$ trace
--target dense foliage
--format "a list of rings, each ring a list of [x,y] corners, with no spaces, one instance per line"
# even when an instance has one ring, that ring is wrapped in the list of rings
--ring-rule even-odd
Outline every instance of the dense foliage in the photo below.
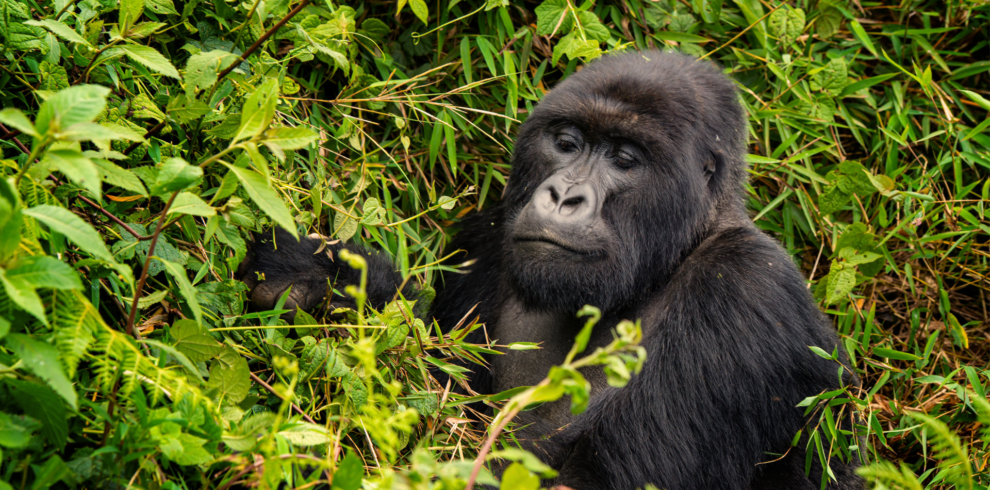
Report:
[[[810,458],[847,458],[858,452],[875,488],[984,488],[990,484],[990,322],[987,317],[990,183],[990,5],[984,0],[906,0],[897,5],[863,0],[797,0],[788,4],[752,0],[484,1],[315,2],[308,0],[0,0],[0,449],[0,489],[61,487],[224,488],[239,485],[310,487],[329,480],[337,488],[463,488],[468,480],[496,483],[473,462],[480,451],[519,462],[505,471],[502,488],[536,488],[549,470],[526,452],[489,444],[524,405],[569,395],[577,412],[587,400],[587,385],[576,368],[603,363],[613,383],[622,385],[642,362],[638,323],[622,323],[615,344],[579,360],[581,337],[568,360],[536,388],[488,397],[459,395],[429,376],[432,368],[463,378],[452,358],[473,359],[504,346],[465,344],[463,335],[479,326],[469,316],[448,335],[412,314],[418,307],[400,296],[380,313],[364,306],[362,284],[337,292],[356,297],[357,308],[329,319],[297,313],[293,326],[278,318],[285,311],[247,312],[244,285],[233,278],[253,232],[281,226],[292,232],[372,245],[390,255],[405,278],[428,286],[439,272],[455,270],[444,247],[462,215],[495,203],[508,177],[514,131],[548,88],[599,55],[622,49],[670,48],[715,61],[736,79],[751,125],[749,206],[758,225],[784,242],[838,329],[863,385],[808,396]],[[480,399],[504,408],[489,429],[471,424],[467,406]],[[360,256],[336,258],[362,268]]]

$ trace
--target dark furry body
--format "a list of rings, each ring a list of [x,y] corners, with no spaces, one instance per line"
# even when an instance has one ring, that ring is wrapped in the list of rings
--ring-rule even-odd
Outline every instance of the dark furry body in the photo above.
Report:
[[[750,222],[741,203],[745,122],[731,83],[713,67],[681,56],[652,53],[611,58],[592,64],[548,94],[520,130],[510,182],[503,200],[495,207],[467,218],[450,249],[463,249],[475,262],[468,274],[446,274],[436,286],[438,293],[430,313],[445,330],[453,327],[474,306],[490,337],[502,344],[519,341],[543,342],[544,350],[492,356],[490,370],[475,369],[471,388],[486,394],[540,381],[552,365],[561,363],[582,323],[573,315],[582,304],[601,306],[604,316],[594,331],[589,350],[611,340],[610,329],[623,319],[641,319],[648,356],[643,372],[622,389],[610,388],[597,368],[584,373],[592,385],[592,403],[583,415],[571,417],[565,401],[544,405],[519,417],[528,426],[519,433],[535,453],[561,473],[555,482],[580,490],[637,488],[649,483],[665,489],[818,489],[822,469],[816,464],[805,477],[803,443],[789,450],[791,440],[806,421],[796,403],[809,396],[839,387],[838,365],[812,354],[809,345],[830,352],[838,346],[835,333],[808,293],[807,286],[785,251]],[[556,252],[539,260],[521,253],[513,240],[526,225],[526,210],[542,182],[574,165],[595,165],[598,145],[627,138],[639,144],[650,165],[634,168],[605,167],[595,190],[602,193],[597,221],[584,227],[595,253],[577,258]],[[273,271],[280,281],[324,283],[338,271],[337,265],[321,262],[317,270],[309,257],[292,250],[316,246],[288,243],[248,269]],[[574,125],[588,140],[589,156],[577,164],[540,139],[561,120]],[[374,273],[369,292],[373,298],[392,298],[399,280],[390,269]],[[853,467],[836,459],[830,464],[839,481],[829,488],[862,488]],[[581,235],[565,230],[563,238]]]

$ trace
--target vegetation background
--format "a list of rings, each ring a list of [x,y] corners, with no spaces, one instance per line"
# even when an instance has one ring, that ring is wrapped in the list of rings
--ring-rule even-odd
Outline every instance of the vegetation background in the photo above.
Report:
[[[990,288],[990,178],[990,5],[984,0],[903,0],[900,4],[861,0],[639,0],[605,1],[414,0],[337,2],[329,0],[0,0],[0,484],[0,488],[229,488],[233,486],[367,488],[463,488],[471,480],[496,484],[486,472],[471,476],[478,448],[498,434],[470,424],[467,402],[507,403],[499,427],[524,403],[570,395],[578,411],[586,391],[579,374],[549,379],[541,388],[486,397],[459,396],[429,377],[430,368],[463,375],[453,358],[475,359],[493,347],[464,344],[471,317],[448,336],[411,315],[413,305],[400,298],[380,313],[363,307],[361,285],[341,294],[356,296],[358,307],[339,316],[299,314],[290,326],[272,312],[246,312],[244,285],[233,278],[252,232],[276,227],[382,248],[409,280],[430,285],[440,271],[456,269],[444,247],[462,215],[495,204],[510,172],[513,134],[548,89],[602,53],[631,49],[671,49],[715,61],[735,79],[751,120],[749,208],[756,223],[786,246],[839,331],[863,386],[808,396],[810,458],[845,458],[858,451],[874,488],[986,488],[990,483],[990,323],[986,307]],[[636,325],[625,324],[621,344],[584,359],[607,364],[619,384],[636,370]],[[517,462],[504,475],[502,488],[536,489],[548,470],[528,454],[505,448],[496,454]]]

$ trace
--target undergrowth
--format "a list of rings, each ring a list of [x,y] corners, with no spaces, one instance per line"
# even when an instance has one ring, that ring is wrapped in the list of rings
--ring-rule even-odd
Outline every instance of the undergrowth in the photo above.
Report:
[[[606,362],[621,385],[642,363],[638,323],[621,323],[617,343],[560,367],[539,386],[487,397],[453,389],[467,365],[503,348],[534,349],[534,345],[470,345],[462,339],[478,326],[469,315],[446,336],[402,297],[378,312],[364,306],[362,284],[339,292],[358,298],[343,323],[298,312],[291,326],[278,317],[285,310],[247,312],[244,285],[233,278],[253,231],[281,228],[381,248],[409,281],[430,285],[440,272],[458,269],[445,247],[461,216],[496,203],[508,177],[514,132],[546,91],[588,61],[611,51],[654,48],[676,50],[716,62],[735,79],[750,118],[748,203],[756,224],[785,244],[838,329],[854,370],[863,384],[807,396],[809,458],[860,458],[873,488],[986,488],[990,484],[988,279],[990,178],[990,6],[983,0],[877,2],[863,1],[659,0],[510,2],[506,0],[355,2],[276,0],[0,0],[0,488],[228,488],[242,486],[309,488],[332,481],[332,488],[463,488],[470,482],[498,484],[480,464],[494,456],[516,461],[503,475],[502,488],[535,489],[551,471],[529,454],[494,441],[516,411],[528,403],[570,394],[577,412],[587,391],[575,366]],[[504,407],[490,427],[473,423],[472,402]],[[429,375],[436,368],[454,377],[443,386]]]

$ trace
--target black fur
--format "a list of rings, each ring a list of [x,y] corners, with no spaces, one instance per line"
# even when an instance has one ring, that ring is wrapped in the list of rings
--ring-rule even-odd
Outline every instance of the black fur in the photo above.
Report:
[[[573,315],[584,303],[598,306],[605,312],[591,339],[589,350],[611,341],[610,329],[622,319],[642,319],[647,360],[643,372],[622,389],[610,388],[598,368],[583,373],[593,385],[592,402],[584,415],[570,417],[566,401],[543,405],[519,417],[528,426],[518,433],[542,459],[561,472],[555,483],[578,489],[633,489],[649,483],[665,489],[818,489],[822,467],[814,464],[811,476],[804,476],[804,443],[790,449],[790,442],[806,421],[796,404],[803,398],[840,387],[837,365],[812,354],[809,345],[831,352],[839,345],[833,329],[815,305],[800,274],[784,250],[752,224],[742,204],[746,120],[732,83],[712,64],[679,55],[650,52],[608,57],[592,63],[551,91],[521,127],[506,195],[497,206],[467,218],[450,249],[464,249],[476,262],[467,275],[447,274],[437,285],[438,294],[430,314],[449,330],[475,305],[490,338],[504,342],[543,341],[544,350],[533,352],[511,351],[491,359],[491,371],[477,370],[471,386],[486,394],[535,383],[563,359],[583,322]],[[314,272],[310,256],[263,249],[246,270],[263,270],[276,291],[289,282],[324,284],[334,266]],[[830,466],[839,480],[829,488],[863,488],[853,466],[834,457]],[[393,296],[398,279],[389,268],[376,274],[374,297]]]

